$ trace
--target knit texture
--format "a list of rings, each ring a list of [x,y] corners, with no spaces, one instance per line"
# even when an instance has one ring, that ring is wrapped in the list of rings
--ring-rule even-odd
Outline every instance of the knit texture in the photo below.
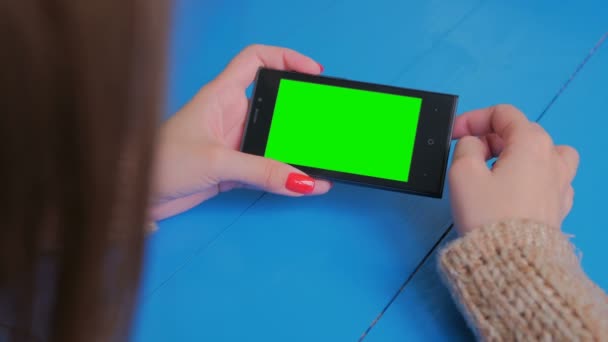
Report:
[[[448,286],[465,317],[479,339],[486,341],[608,341],[608,296],[590,280],[583,271],[574,250],[567,237],[558,230],[545,225],[523,220],[512,220],[486,226],[474,231],[446,246],[440,253],[439,266]]]

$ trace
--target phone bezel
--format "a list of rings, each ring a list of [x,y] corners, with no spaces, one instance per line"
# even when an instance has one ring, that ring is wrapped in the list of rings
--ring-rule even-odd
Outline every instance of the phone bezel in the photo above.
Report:
[[[372,91],[422,98],[422,106],[419,119],[408,182],[404,182],[334,171],[299,165],[294,166],[314,177],[388,190],[439,198],[443,197],[443,192],[450,149],[453,123],[459,96],[453,95],[349,80],[332,77],[314,75],[264,68],[260,68],[257,75],[241,145],[242,152],[260,156],[264,156],[280,80],[286,79]]]

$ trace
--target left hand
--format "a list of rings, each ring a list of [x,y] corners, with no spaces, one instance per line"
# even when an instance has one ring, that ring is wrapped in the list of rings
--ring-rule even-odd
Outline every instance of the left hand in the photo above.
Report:
[[[239,152],[249,103],[245,91],[254,80],[259,66],[319,75],[323,68],[317,62],[292,50],[275,47],[255,45],[247,48],[234,58],[223,72],[205,87],[179,112],[165,123],[161,130],[156,162],[153,193],[152,218],[158,220],[180,213],[222,192],[238,187],[250,187],[288,196],[315,195],[326,193],[331,188],[331,183],[323,180],[314,180],[292,166],[268,159]]]

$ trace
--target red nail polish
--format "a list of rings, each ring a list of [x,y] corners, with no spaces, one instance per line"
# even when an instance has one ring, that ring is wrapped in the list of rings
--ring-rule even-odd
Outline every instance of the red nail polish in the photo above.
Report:
[[[324,71],[324,66],[323,65],[319,63],[320,71],[322,74]]]
[[[290,173],[287,179],[286,184],[286,188],[291,191],[302,194],[307,194],[311,193],[314,189],[315,183],[314,179],[308,176],[302,174],[294,173]]]

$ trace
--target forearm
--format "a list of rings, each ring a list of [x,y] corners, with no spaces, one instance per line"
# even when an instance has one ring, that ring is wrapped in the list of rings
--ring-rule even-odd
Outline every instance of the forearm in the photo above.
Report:
[[[568,239],[556,229],[527,221],[509,221],[476,230],[457,240],[443,250],[440,259],[440,268],[454,296],[470,324],[481,339],[508,339],[535,340],[548,338],[554,340],[597,340],[608,336],[608,297],[584,273]]]

